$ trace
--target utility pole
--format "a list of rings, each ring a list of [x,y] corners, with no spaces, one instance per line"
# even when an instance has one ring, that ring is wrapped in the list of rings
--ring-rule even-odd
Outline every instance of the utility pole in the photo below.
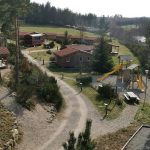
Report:
[[[15,65],[16,77],[15,81],[16,79],[16,87],[18,85],[19,79],[19,52],[20,54],[19,49],[19,30],[18,17],[16,17],[15,20],[15,27],[16,41],[16,61]]]

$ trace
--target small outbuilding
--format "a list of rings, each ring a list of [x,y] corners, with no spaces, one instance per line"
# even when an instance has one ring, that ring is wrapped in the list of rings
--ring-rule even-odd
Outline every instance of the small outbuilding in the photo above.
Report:
[[[7,47],[0,47],[0,59],[2,59],[7,60],[7,59],[9,55],[9,51]]]
[[[39,33],[33,33],[29,34],[26,34],[24,37],[24,44],[27,46],[38,46],[43,44],[44,40],[43,34]]]

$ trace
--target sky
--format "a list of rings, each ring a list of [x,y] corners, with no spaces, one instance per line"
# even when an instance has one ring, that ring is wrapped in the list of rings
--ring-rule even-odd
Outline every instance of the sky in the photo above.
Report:
[[[92,13],[97,15],[98,16],[103,16],[101,15],[109,16],[113,16],[116,14],[120,14],[124,17],[141,17],[145,16],[146,17],[150,17],[150,0],[31,0],[31,2],[36,2],[42,4],[42,3],[44,4],[48,1],[50,2],[52,6],[54,6],[58,8],[68,8],[74,12],[77,12],[83,14]]]

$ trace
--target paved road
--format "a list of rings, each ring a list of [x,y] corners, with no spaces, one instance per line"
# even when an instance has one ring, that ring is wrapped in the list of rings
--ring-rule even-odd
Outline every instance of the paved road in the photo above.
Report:
[[[61,145],[68,137],[69,130],[70,131],[74,131],[76,135],[83,130],[87,118],[91,118],[93,122],[92,123],[92,137],[94,138],[100,135],[106,134],[107,133],[114,132],[121,128],[127,127],[134,119],[134,115],[135,115],[138,108],[137,106],[127,106],[123,111],[121,115],[116,119],[111,121],[105,120],[101,120],[102,116],[100,116],[99,112],[98,112],[88,98],[83,95],[78,93],[71,87],[63,81],[59,79],[56,75],[52,74],[48,69],[41,65],[29,55],[28,56],[28,51],[22,51],[23,55],[28,58],[28,60],[37,66],[44,72],[45,72],[50,76],[55,76],[58,82],[59,87],[60,85],[60,90],[65,100],[67,106],[63,115],[64,120],[63,118],[59,123],[59,125],[56,131],[51,135],[50,136],[48,140],[39,147],[35,149],[42,150],[57,150],[62,149]]]

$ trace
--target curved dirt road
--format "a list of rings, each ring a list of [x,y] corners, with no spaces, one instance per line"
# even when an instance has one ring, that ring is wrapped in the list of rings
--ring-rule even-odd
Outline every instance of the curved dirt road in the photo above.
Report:
[[[102,118],[91,102],[84,95],[80,94],[67,84],[63,81],[59,79],[56,75],[54,75],[47,69],[36,61],[29,55],[28,56],[28,51],[22,51],[23,55],[28,58],[28,60],[37,66],[44,72],[45,72],[50,76],[55,76],[58,82],[59,87],[60,85],[60,90],[65,100],[66,104],[66,108],[62,116],[63,119],[60,119],[58,125],[54,127],[54,129],[49,136],[49,137],[44,140],[43,140],[42,144],[35,144],[35,146],[32,150],[57,150],[62,149],[62,143],[67,140],[69,133],[69,131],[74,131],[76,135],[83,130],[87,118],[88,118],[92,119],[92,137],[94,138],[100,135],[106,134],[107,133],[114,132],[121,128],[127,127],[134,120],[134,116],[138,108],[137,106],[127,106],[123,111],[120,116],[116,119],[111,121],[105,120],[102,121],[101,118]],[[28,150],[30,149],[25,149]]]

